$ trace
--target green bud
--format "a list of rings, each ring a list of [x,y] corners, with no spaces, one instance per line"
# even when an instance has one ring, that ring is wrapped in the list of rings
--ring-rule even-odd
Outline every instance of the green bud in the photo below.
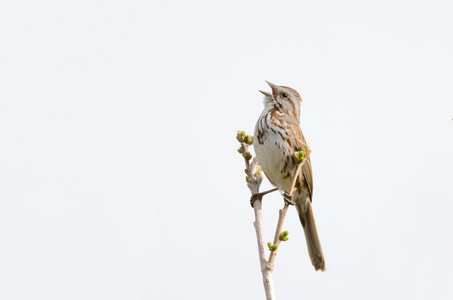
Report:
[[[245,141],[246,135],[247,134],[243,131],[241,131],[241,140],[244,141]]]
[[[236,150],[241,154],[243,153],[243,148],[241,147]]]
[[[260,166],[257,170],[256,174],[258,175],[256,176],[262,177],[262,169]]]
[[[252,154],[251,156],[250,152],[247,151],[244,155],[244,157],[248,160],[250,160],[252,158]]]
[[[296,161],[301,162],[305,159],[305,156],[304,151],[297,151],[293,153],[293,157],[294,157]]]
[[[247,135],[245,139],[245,141],[248,145],[252,145],[253,143],[253,136],[251,135]]]
[[[304,153],[300,153],[302,154],[299,156],[299,162],[302,163],[304,161],[305,157]]]
[[[290,238],[288,238],[288,233],[289,235],[288,231],[285,231],[281,233],[279,239],[282,241],[286,241]]]
[[[278,245],[276,244],[272,245],[274,244],[271,244],[271,242],[268,242],[268,247],[271,252],[276,251],[278,249]]]
[[[239,142],[243,142],[245,139],[245,132],[243,131],[238,130],[237,133],[237,137],[236,137]]]
[[[270,241],[269,243],[268,241],[268,247],[270,251],[273,251],[273,246]]]
[[[309,144],[306,144],[302,149],[302,150],[304,154],[304,156],[308,155],[312,152],[311,151]]]

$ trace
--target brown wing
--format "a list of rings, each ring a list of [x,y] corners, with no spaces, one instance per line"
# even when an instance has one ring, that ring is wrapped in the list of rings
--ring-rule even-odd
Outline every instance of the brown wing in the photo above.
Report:
[[[305,186],[304,184],[301,185],[307,187],[310,200],[312,200],[313,190],[313,179],[311,162],[310,157],[308,157],[302,168],[303,177],[305,182]],[[291,127],[292,132],[294,136],[294,150],[297,151],[305,147],[306,143],[304,136],[298,124],[292,124]]]
[[[313,179],[311,161],[309,156],[308,158],[303,167],[302,166],[302,171],[309,190],[310,201],[312,201],[313,189]]]

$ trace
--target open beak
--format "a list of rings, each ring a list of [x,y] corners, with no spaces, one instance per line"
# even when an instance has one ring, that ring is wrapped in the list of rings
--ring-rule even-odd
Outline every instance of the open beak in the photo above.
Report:
[[[260,90],[258,91],[260,92],[266,96],[267,97],[268,97],[272,98],[272,94],[268,92]]]
[[[273,84],[267,81],[265,81],[271,88],[272,89],[272,93],[267,92],[259,90],[259,91],[267,97],[268,97],[272,98],[273,96],[274,94],[275,96],[276,85]]]
[[[267,81],[264,81],[272,88],[273,92],[275,90],[277,86]]]

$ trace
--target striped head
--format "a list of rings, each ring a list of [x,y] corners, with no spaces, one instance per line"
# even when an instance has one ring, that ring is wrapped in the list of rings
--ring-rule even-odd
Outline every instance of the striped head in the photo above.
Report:
[[[265,100],[264,102],[265,106],[265,110],[275,109],[279,112],[292,116],[298,121],[300,120],[300,105],[302,100],[301,97],[297,91],[291,88],[283,86],[278,86],[266,81],[267,84],[271,87],[272,91],[271,93],[259,90],[265,95]]]

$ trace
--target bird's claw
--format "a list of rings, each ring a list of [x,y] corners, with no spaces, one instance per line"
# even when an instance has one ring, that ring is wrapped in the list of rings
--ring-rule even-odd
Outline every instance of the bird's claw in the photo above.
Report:
[[[284,202],[288,205],[294,205],[294,204],[293,200],[292,202],[293,196],[288,194],[286,193],[287,192],[283,193]]]
[[[250,201],[251,206],[253,207],[254,202],[258,200],[262,201],[263,196],[267,194],[271,193],[278,190],[278,188],[275,188],[268,190],[264,192],[258,193],[252,195]]]
[[[262,199],[264,195],[263,193],[255,193],[257,194],[253,194],[250,199],[250,203],[253,209],[253,206],[255,202],[255,201],[260,200],[258,201],[262,201]]]

